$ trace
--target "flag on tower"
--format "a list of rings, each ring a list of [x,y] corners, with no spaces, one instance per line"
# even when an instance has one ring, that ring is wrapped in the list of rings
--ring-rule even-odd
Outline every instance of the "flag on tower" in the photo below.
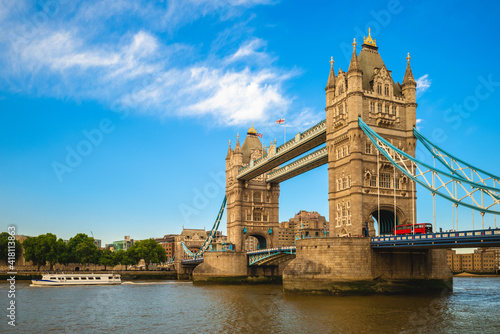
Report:
[[[285,122],[285,118],[281,118],[283,119],[279,119],[274,123],[279,124],[284,124]]]
[[[260,138],[264,137],[263,136],[263,134],[259,133],[255,134]]]

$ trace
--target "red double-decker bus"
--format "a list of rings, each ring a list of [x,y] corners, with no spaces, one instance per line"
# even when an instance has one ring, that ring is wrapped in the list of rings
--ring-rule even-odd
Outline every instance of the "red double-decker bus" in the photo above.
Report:
[[[394,232],[395,235],[407,234],[421,234],[432,233],[432,224],[428,223],[416,223],[418,224],[397,225]],[[414,233],[412,231],[413,227],[414,229]]]

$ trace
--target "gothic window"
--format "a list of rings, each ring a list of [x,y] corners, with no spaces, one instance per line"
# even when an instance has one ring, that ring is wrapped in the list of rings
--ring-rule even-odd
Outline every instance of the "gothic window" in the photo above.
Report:
[[[340,159],[340,149],[337,148],[336,152],[337,158],[337,160]]]
[[[257,203],[261,202],[261,193],[259,192],[254,192],[253,197],[253,202],[257,202]]]
[[[384,90],[384,94],[387,96],[389,96],[389,85],[385,85]]]
[[[390,174],[388,173],[382,173],[380,176],[380,187],[383,188],[391,188],[390,179]]]
[[[347,183],[348,183],[347,185],[350,189],[351,185],[351,178],[349,175],[348,178]]]
[[[377,178],[376,176],[372,176],[370,180],[370,186],[373,187],[377,187]]]
[[[342,188],[345,189],[347,188],[347,177],[343,178]]]
[[[376,112],[375,111],[375,102],[370,102],[369,112],[370,111],[372,113]]]
[[[378,106],[378,113],[382,113],[382,104],[379,103]]]
[[[243,199],[244,201],[248,201],[248,193],[244,193],[243,195]]]
[[[261,217],[263,217],[263,221],[266,222],[268,221],[268,216],[269,215],[265,214]]]
[[[381,84],[377,84],[377,92],[378,94],[382,94],[382,85]]]
[[[341,116],[344,112],[343,109],[343,105],[341,104],[339,107],[339,113]]]
[[[346,147],[346,154],[349,155],[350,153],[350,147],[348,144]]]
[[[371,154],[371,144],[370,142],[366,142],[365,149],[365,153],[367,154]]]
[[[395,115],[396,115],[396,109],[397,107],[396,106],[392,106],[392,114]]]
[[[385,105],[385,113],[389,114],[390,112],[390,106],[389,105]]]
[[[394,182],[393,183],[394,189],[399,189],[399,177],[398,179],[397,177],[393,179]]]
[[[259,212],[254,211],[254,219],[252,220],[257,221],[261,221],[261,213]]]
[[[250,213],[248,211],[246,217],[247,217],[247,221],[250,221],[252,218]]]
[[[337,191],[340,191],[341,189],[341,183],[339,179],[337,181]]]
[[[345,155],[345,147],[342,147],[341,150],[341,157],[343,158]]]

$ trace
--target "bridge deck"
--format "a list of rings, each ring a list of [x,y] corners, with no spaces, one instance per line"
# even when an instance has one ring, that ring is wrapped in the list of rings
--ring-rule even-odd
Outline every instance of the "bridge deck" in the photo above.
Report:
[[[371,247],[375,249],[380,248],[430,248],[466,248],[475,247],[500,246],[500,229],[490,229],[486,230],[480,230],[464,231],[448,232],[425,234],[391,236],[371,237]]]
[[[307,130],[301,133],[298,133],[295,137],[284,144],[276,148],[276,151],[274,155],[267,154],[260,158],[241,168],[237,176],[237,179],[246,181],[254,178],[268,171],[309,151],[314,148],[326,143],[326,120],[324,120]]]

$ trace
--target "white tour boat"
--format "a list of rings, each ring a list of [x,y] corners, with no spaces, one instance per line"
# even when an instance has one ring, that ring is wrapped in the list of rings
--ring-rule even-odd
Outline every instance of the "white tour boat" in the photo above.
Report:
[[[32,284],[36,285],[45,286],[74,285],[114,285],[121,284],[121,276],[118,274],[43,274],[42,279],[32,280]]]

